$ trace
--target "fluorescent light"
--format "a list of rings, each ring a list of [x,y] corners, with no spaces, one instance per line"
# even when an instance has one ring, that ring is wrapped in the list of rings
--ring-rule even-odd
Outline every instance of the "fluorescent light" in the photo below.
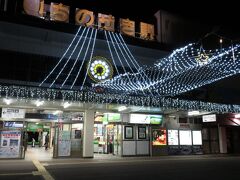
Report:
[[[68,108],[71,104],[72,103],[67,102],[66,101],[63,105],[64,108]]]
[[[4,98],[3,101],[8,105],[10,105],[12,102],[12,100],[7,98]]]
[[[125,106],[120,106],[118,109],[118,111],[123,111],[127,109],[127,107]]]
[[[57,110],[53,112],[53,115],[56,115],[62,113],[62,111]]]
[[[240,114],[235,114],[235,118],[240,118]]]
[[[44,103],[44,101],[40,101],[38,99],[35,103],[37,107],[43,105]]]
[[[198,111],[189,111],[188,114],[190,116],[195,115],[199,115],[201,113]]]

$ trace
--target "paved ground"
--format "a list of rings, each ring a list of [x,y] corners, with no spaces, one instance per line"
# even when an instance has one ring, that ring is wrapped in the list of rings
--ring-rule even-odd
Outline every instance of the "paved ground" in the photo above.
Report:
[[[118,180],[122,179],[153,180],[159,179],[170,180],[194,180],[206,180],[210,179],[227,180],[240,180],[240,173],[239,169],[240,165],[240,156],[212,155],[201,155],[199,156],[167,156],[150,158],[152,157],[123,158],[106,156],[98,156],[94,159],[56,159],[39,161],[37,160],[0,160],[0,179],[65,179],[63,180],[70,179],[91,180],[95,179],[102,180]]]

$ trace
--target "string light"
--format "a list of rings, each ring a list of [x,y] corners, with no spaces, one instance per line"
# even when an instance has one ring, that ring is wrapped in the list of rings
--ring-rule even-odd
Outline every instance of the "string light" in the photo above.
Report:
[[[76,64],[79,59],[80,55],[85,44],[86,40],[88,36],[88,33],[90,28],[88,28],[86,33],[85,38],[82,44],[78,54],[71,69],[68,74],[61,86],[61,88],[62,88],[68,79],[72,72]],[[90,38],[91,40],[91,37]]]
[[[12,86],[0,85],[0,96],[4,98],[11,98],[20,101],[24,100],[26,101],[30,100],[49,101],[61,100],[70,104],[73,102],[92,103],[99,104],[110,103],[127,106],[132,105],[146,107],[157,107],[163,109],[195,110],[223,113],[229,112],[234,113],[240,113],[240,105],[235,105],[214,103],[198,101],[193,101],[183,100],[176,98],[172,98],[152,96],[133,96],[126,94],[107,93],[97,94],[89,88],[85,88],[81,91],[66,90],[58,89],[50,89],[37,87],[17,86]]]
[[[227,77],[240,73],[240,67],[239,54],[240,46],[237,45],[220,50],[215,50],[207,53],[205,53],[209,55],[200,54],[202,50],[196,48],[192,43],[182,48],[175,50],[171,55],[166,58],[161,59],[159,62],[152,67],[145,68],[144,71],[150,81],[151,82],[142,81],[141,83],[144,89],[151,88],[153,93],[163,96],[174,96],[184,92],[186,92]],[[124,85],[124,91],[131,93],[136,95],[136,88],[128,80],[125,75],[120,75],[99,85],[107,89],[119,91],[123,89],[117,88]],[[138,73],[128,75],[131,80],[132,79],[137,76],[141,80],[139,73]],[[232,53],[235,53],[235,62],[231,61],[232,57]],[[199,56],[204,59],[203,63],[199,63]]]
[[[64,58],[68,52],[73,43],[78,35],[80,31],[82,26],[81,25],[78,29],[78,30],[71,42],[66,50],[62,56],[59,61],[55,66],[46,77],[39,85],[40,86],[42,86],[44,82],[48,79],[58,66]]]

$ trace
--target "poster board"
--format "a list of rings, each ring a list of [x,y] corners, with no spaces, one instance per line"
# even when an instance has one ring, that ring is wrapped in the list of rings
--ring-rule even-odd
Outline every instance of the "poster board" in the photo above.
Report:
[[[0,148],[0,158],[18,158],[20,157],[20,153],[21,131],[1,131],[0,134],[1,141]]]
[[[58,148],[58,156],[70,156],[71,148],[71,138],[70,140],[71,136],[70,131],[59,131],[59,135]]]
[[[167,140],[166,129],[153,129],[152,132],[152,145],[155,146],[167,145]]]

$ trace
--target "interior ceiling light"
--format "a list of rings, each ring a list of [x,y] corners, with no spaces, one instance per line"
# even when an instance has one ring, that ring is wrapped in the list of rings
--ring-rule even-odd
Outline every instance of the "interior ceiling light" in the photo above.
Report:
[[[38,107],[44,104],[44,101],[37,100],[35,103],[37,107]]]
[[[63,105],[64,108],[68,108],[71,104],[72,103],[67,102],[66,101]]]
[[[118,111],[123,111],[127,109],[127,107],[125,106],[120,106],[118,109]]]
[[[4,98],[3,101],[8,105],[10,105],[12,103],[12,99]]]

